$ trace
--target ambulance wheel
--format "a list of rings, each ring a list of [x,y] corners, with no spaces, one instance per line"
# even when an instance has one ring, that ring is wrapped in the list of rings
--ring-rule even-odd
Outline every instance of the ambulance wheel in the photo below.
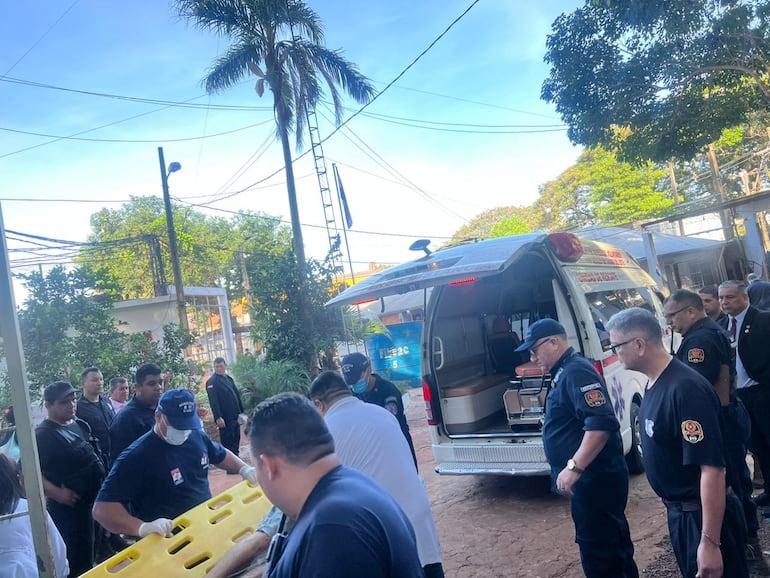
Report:
[[[626,460],[629,473],[634,474],[640,474],[644,472],[644,467],[642,459],[642,455],[640,437],[640,425],[639,414],[640,408],[637,400],[632,400],[630,408],[630,422],[632,434],[632,444],[630,450],[626,456]]]

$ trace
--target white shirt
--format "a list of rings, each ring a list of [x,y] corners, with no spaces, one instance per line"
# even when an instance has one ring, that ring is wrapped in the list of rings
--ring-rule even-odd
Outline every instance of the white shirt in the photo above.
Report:
[[[0,578],[37,578],[39,575],[29,516],[22,516],[0,521]],[[57,578],[66,578],[69,573],[69,567],[66,555],[66,547],[60,534],[49,515],[47,515],[48,527]],[[14,513],[28,512],[28,504],[26,499],[20,499]]]
[[[748,309],[748,307],[735,317],[730,317],[728,326],[728,330],[730,333],[732,329],[730,324],[735,323],[736,325],[736,335],[734,343],[732,344],[735,348],[736,356],[736,385],[737,389],[741,389],[752,386],[757,385],[758,382],[750,378],[747,373],[741,358],[738,346],[739,338],[743,327],[743,323]]]
[[[441,551],[436,527],[425,488],[416,471],[411,452],[395,417],[382,407],[364,402],[355,397],[350,396],[334,403],[326,413],[325,420],[335,442],[335,452],[343,465],[359,470],[376,481],[391,495],[404,511],[414,528],[419,558],[423,566],[441,562]]]

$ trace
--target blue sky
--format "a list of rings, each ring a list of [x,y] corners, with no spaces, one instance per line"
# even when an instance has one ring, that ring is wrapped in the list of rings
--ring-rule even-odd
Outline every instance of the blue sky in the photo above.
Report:
[[[253,91],[254,78],[222,94],[206,95],[200,81],[213,60],[230,43],[179,19],[165,0],[136,0],[122,3],[100,0],[28,0],[0,4],[0,195],[6,228],[36,235],[81,241],[89,234],[89,215],[103,207],[117,208],[132,195],[161,195],[157,148],[163,145],[167,162],[179,161],[184,168],[170,177],[171,194],[182,202],[207,203],[206,212],[227,217],[226,211],[251,210],[289,217],[283,173],[251,190],[220,201],[217,197],[257,182],[282,166],[280,146],[275,139],[269,93],[260,100]],[[393,263],[417,257],[405,249],[417,237],[433,238],[436,245],[480,212],[493,207],[532,203],[540,186],[575,162],[580,150],[570,144],[552,107],[538,99],[547,68],[541,59],[552,20],[580,4],[575,0],[482,0],[366,112],[394,119],[360,115],[323,145],[328,165],[337,161],[355,223],[349,236],[352,259],[361,270],[370,262]],[[341,48],[380,91],[468,7],[472,0],[309,0],[325,23],[327,47]],[[322,257],[328,248],[319,191],[309,154],[295,163],[301,217],[308,256]],[[165,107],[18,84],[19,80],[76,90],[195,104],[198,108]],[[507,127],[508,134],[471,134],[472,127],[432,126],[453,131],[426,130],[404,119]],[[110,124],[79,136],[101,141],[53,140],[7,130],[66,136]],[[325,137],[333,130],[324,104],[318,109],[320,133]],[[205,106],[237,105],[249,110],[207,110]],[[241,175],[236,174],[262,148],[266,151]],[[56,202],[82,198],[93,203]],[[44,203],[9,199],[48,199]]]

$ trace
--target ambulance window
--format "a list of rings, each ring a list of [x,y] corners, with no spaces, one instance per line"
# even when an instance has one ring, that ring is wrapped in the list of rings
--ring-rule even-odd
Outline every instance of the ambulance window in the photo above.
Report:
[[[593,322],[598,332],[603,350],[608,351],[610,344],[609,335],[605,328],[607,322],[615,313],[631,307],[639,307],[654,312],[655,310],[652,301],[652,295],[650,290],[631,288],[629,289],[619,289],[602,291],[586,294],[586,298]]]

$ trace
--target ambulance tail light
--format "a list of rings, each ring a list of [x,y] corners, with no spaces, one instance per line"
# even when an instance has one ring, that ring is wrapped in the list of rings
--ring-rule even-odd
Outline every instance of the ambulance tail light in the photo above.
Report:
[[[464,285],[465,284],[473,283],[478,279],[475,277],[471,277],[463,279],[454,281],[453,281],[447,284],[450,286]]]
[[[367,299],[359,301],[353,303],[354,306],[358,306],[377,301],[379,299],[375,298],[371,298],[373,299]]]
[[[572,233],[560,232],[562,233],[553,233],[548,235],[548,240],[554,253],[561,261],[573,263],[578,261],[583,255],[584,251],[582,244],[577,236]]]
[[[432,403],[432,396],[430,386],[428,382],[424,378],[422,381],[422,387],[425,406],[426,415],[429,425],[434,426],[438,424],[433,414]]]
[[[601,361],[597,360],[593,360],[592,364],[596,372],[602,377],[604,377],[603,369],[603,365]]]

